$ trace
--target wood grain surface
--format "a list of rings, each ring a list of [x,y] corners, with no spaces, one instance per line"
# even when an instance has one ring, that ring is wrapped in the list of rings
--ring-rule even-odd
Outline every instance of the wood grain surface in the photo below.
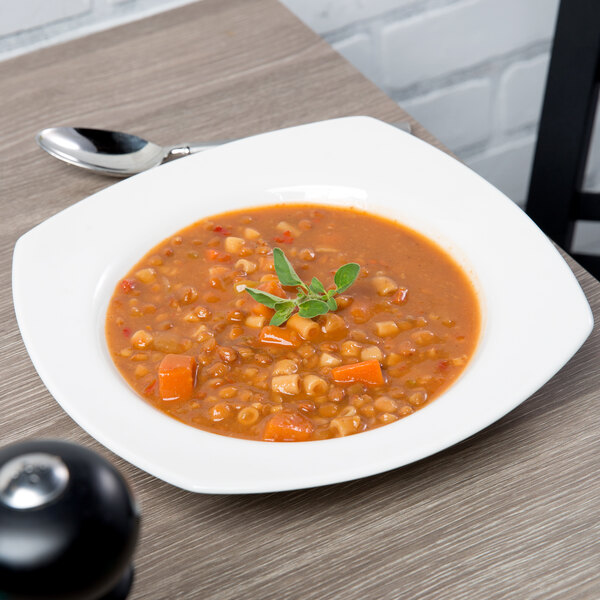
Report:
[[[600,334],[597,327],[577,355],[541,390],[502,420],[457,446],[405,468],[354,482],[302,491],[250,496],[196,496],[157,480],[108,452],[74,424],[52,399],[32,367],[17,328],[11,298],[11,256],[16,239],[25,231],[66,207],[114,182],[60,163],[37,149],[32,137],[41,128],[63,124],[121,129],[164,143],[230,138],[337,116],[365,114],[389,121],[406,120],[406,114],[274,0],[207,0],[138,22],[0,63],[0,362],[0,441],[2,445],[27,438],[58,437],[82,443],[112,460],[130,481],[143,513],[142,536],[135,556],[136,582],[130,599],[301,600],[424,599],[600,599],[600,442]],[[594,310],[597,323],[600,319],[600,284],[568,258]],[[415,134],[441,146],[413,120]]]

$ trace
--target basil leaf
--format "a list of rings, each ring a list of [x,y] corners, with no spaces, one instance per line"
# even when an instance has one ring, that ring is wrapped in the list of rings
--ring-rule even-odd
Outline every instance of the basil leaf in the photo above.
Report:
[[[320,300],[311,299],[304,302],[299,306],[299,316],[307,318],[312,318],[319,315],[325,314],[330,311],[327,303]]]
[[[315,277],[314,276],[309,286],[310,291],[314,292],[316,294],[323,294],[327,293],[322,283]]]
[[[294,310],[296,305],[292,300],[287,302],[279,305],[275,313],[270,321],[270,325],[279,326],[286,322],[292,314]]]
[[[250,288],[247,287],[245,290],[248,293],[257,301],[262,304],[270,308],[275,308],[280,304],[289,302],[289,300],[279,297],[264,291]]]
[[[355,281],[360,271],[360,266],[356,263],[347,263],[337,270],[334,276],[334,281],[337,287],[336,293],[341,293],[350,287]]]
[[[334,311],[337,310],[338,307],[335,298],[331,297],[332,298],[328,298],[326,303],[330,311]]]
[[[274,265],[276,273],[282,285],[287,286],[302,286],[304,285],[302,281],[296,273],[294,269],[282,250],[279,248],[274,248],[273,253]]]

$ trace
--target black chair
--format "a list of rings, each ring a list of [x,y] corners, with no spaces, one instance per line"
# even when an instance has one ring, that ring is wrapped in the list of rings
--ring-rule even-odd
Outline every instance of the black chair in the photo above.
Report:
[[[563,248],[596,277],[600,279],[600,256],[571,253],[575,223],[580,220],[600,221],[600,193],[584,192],[583,181],[596,110],[600,80],[600,0],[562,0],[559,9],[534,159],[526,208],[526,212],[550,238]]]

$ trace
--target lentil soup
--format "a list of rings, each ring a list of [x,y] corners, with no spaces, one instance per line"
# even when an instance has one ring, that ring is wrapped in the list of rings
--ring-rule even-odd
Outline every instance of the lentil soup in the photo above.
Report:
[[[140,396],[163,412],[191,426],[222,435],[265,441],[305,441],[347,436],[401,420],[435,399],[458,378],[475,351],[480,329],[480,308],[472,283],[456,262],[429,239],[397,223],[358,210],[310,205],[281,205],[231,212],[205,219],[184,229],[152,249],[117,285],[107,311],[106,334],[110,354],[123,377]],[[278,297],[296,297],[296,288],[282,286],[274,270],[273,250],[281,247],[303,282],[317,276],[327,289],[333,286],[333,274],[343,263],[356,262],[361,268],[355,284],[336,297],[337,309],[310,320],[295,314],[282,326],[268,325],[274,311],[250,297],[245,287],[262,290]]]

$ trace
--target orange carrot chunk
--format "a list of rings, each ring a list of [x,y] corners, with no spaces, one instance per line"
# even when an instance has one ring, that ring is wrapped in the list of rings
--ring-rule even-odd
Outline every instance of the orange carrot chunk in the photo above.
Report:
[[[262,344],[283,347],[296,347],[300,346],[301,340],[295,331],[282,327],[269,325],[263,327],[259,335],[259,340]]]
[[[259,285],[257,288],[259,290],[264,291],[281,298],[287,298],[287,295],[283,288],[279,282],[274,280],[267,280]]]
[[[221,251],[211,248],[206,251],[206,258],[209,260],[221,262],[227,262],[231,260],[231,255]]]
[[[349,383],[358,382],[370,385],[380,385],[384,383],[383,377],[379,361],[375,359],[371,359],[363,362],[339,366],[332,369],[331,373],[333,380],[337,383]]]
[[[196,371],[196,360],[192,357],[187,355],[171,354],[167,354],[161,362],[158,369],[159,391],[162,400],[189,400],[192,395],[194,387]]]
[[[263,435],[263,440],[268,441],[284,442],[305,441],[309,439],[314,429],[313,425],[309,419],[298,413],[286,412],[276,413],[267,421]]]
[[[267,292],[282,298],[287,298],[287,295],[278,281],[269,280],[260,284],[256,289]],[[269,319],[274,315],[274,310],[252,299],[252,306],[251,311],[255,314],[264,316]]]
[[[251,310],[253,314],[266,317],[264,319],[271,319],[275,312],[274,310],[262,304],[252,300],[253,304]]]

